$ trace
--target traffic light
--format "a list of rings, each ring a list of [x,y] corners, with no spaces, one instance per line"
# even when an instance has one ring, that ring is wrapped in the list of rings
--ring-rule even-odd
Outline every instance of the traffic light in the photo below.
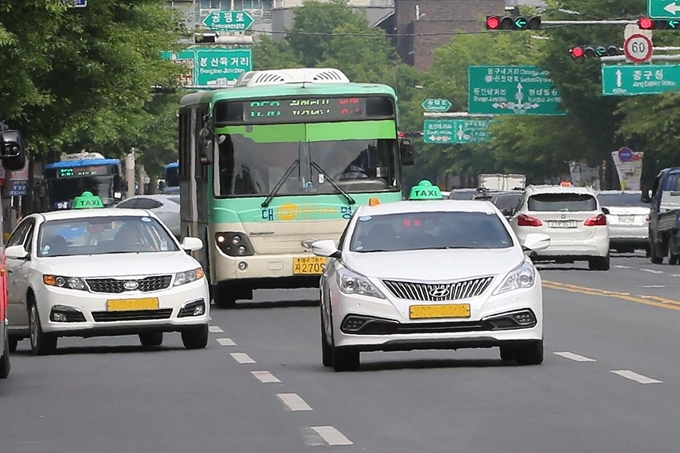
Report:
[[[623,55],[624,53],[622,49],[614,45],[604,46],[593,46],[589,45],[587,46],[579,46],[569,49],[569,52],[574,59],[591,58],[599,58],[607,56],[614,56]]]
[[[671,19],[667,20],[659,20],[653,19],[646,17],[641,17],[637,22],[638,28],[645,30],[667,30],[680,29],[680,20]]]
[[[486,16],[486,30],[538,30],[541,26],[541,17],[539,16],[526,17],[522,16],[517,17],[503,16]]]

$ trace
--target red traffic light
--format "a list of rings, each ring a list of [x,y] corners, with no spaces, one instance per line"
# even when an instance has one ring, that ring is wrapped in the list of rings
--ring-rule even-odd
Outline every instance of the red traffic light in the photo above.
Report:
[[[501,24],[500,18],[496,16],[487,16],[486,21],[486,28],[489,29],[498,29],[500,26],[500,22]]]
[[[571,49],[570,50],[571,55],[575,58],[580,58],[584,57],[585,53],[584,49],[581,47],[575,47]]]
[[[647,17],[643,17],[638,20],[638,26],[640,29],[649,30],[653,29],[655,24],[653,20]]]

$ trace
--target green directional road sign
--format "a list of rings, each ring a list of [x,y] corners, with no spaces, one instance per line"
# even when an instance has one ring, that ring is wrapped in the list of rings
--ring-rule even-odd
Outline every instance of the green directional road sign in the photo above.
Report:
[[[680,18],[680,0],[647,0],[647,8],[648,16],[654,19],[676,19]]]
[[[195,79],[198,86],[226,86],[228,81],[236,80],[241,74],[252,70],[252,51],[250,48],[234,49],[213,49],[199,48],[195,49],[196,57],[195,71],[196,75]]]
[[[491,138],[487,130],[491,120],[487,119],[436,119],[434,120],[425,120],[423,133],[424,139],[424,143],[443,144],[460,144],[484,142]]]
[[[179,77],[179,84],[182,86],[193,86],[195,78],[195,52],[192,50],[185,50],[176,54],[169,51],[165,51],[161,52],[161,58],[163,59],[170,60],[185,67],[185,69]]]
[[[253,17],[247,11],[221,11],[209,13],[203,21],[203,24],[210,29],[216,31],[246,31],[251,27],[254,21]]]
[[[452,103],[446,99],[427,99],[422,103],[422,107],[427,111],[432,112],[446,112],[452,107]]]
[[[561,96],[558,90],[547,76],[547,72],[533,66],[468,66],[468,113],[480,114],[511,115],[564,115],[567,113],[560,108]]]
[[[656,94],[672,91],[680,91],[680,65],[611,65],[602,67],[602,95],[621,96]]]

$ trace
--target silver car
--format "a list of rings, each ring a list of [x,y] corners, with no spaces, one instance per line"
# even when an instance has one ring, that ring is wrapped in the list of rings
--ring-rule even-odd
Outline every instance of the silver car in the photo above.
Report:
[[[648,226],[650,209],[649,205],[641,201],[641,193],[636,191],[613,191],[600,191],[597,196],[606,215],[609,227],[610,241],[610,247],[620,253],[632,253],[636,249],[642,249],[647,250],[649,245],[648,232]]]
[[[155,214],[171,231],[177,238],[181,238],[180,207],[180,195],[162,195],[139,195],[128,198],[115,206],[115,208],[124,208],[143,209],[148,210]]]

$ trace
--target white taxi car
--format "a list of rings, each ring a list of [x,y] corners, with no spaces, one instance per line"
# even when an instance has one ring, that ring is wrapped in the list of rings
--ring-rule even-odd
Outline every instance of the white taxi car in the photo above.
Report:
[[[570,185],[558,186],[528,186],[510,221],[513,229],[520,240],[524,240],[528,234],[541,233],[549,235],[551,239],[550,247],[531,256],[534,261],[553,261],[561,263],[572,263],[576,261],[587,261],[591,270],[608,270],[610,266],[610,242],[607,218],[601,207],[594,191],[587,187],[574,187]]]
[[[538,251],[549,245],[549,236],[539,234],[527,236],[523,247],[498,210],[488,201],[443,201],[439,189],[425,180],[412,189],[409,201],[359,207],[347,226],[337,247],[334,241],[319,241],[312,244],[316,256],[329,257],[321,282],[321,336],[323,364],[339,371],[350,371],[359,368],[361,351],[393,351],[419,349],[447,349],[500,347],[501,358],[526,365],[543,363],[543,313],[541,280],[533,264],[525,255],[529,248]]]
[[[203,247],[201,239],[186,237],[180,245],[174,235],[150,212],[134,209],[78,209],[74,210],[33,214],[24,218],[11,235],[5,251],[7,260],[9,307],[8,313],[10,342],[15,343],[22,338],[29,337],[32,352],[38,356],[55,352],[58,337],[70,336],[81,337],[138,335],[143,346],[158,346],[163,342],[163,332],[180,331],[184,346],[192,350],[207,346],[209,305],[208,286],[200,264],[185,252],[199,250]],[[75,207],[84,197],[80,197],[74,203]]]

